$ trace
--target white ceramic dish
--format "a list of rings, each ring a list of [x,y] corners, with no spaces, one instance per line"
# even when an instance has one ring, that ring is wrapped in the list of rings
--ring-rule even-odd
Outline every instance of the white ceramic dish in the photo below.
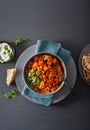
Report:
[[[6,60],[8,61],[3,61],[2,64],[12,61],[15,55],[15,50],[13,46],[14,45],[12,45],[9,43],[5,41],[1,42],[0,43],[1,47],[3,44],[9,45],[8,46],[12,51],[12,57],[11,55],[10,59]],[[3,50],[6,51],[7,52],[7,50]],[[5,53],[8,54],[9,54],[9,53]],[[9,49],[9,51],[10,51],[10,50]],[[0,61],[0,63],[1,63],[1,62]]]

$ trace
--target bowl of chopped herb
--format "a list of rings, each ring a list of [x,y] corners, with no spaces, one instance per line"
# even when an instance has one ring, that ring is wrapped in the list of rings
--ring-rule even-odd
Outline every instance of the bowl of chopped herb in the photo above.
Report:
[[[62,59],[56,55],[51,53],[45,52],[39,52],[39,53],[32,56],[26,63],[24,67],[23,76],[25,83],[30,90],[36,93],[41,94],[54,94],[62,88],[65,82],[65,80],[67,76],[66,68],[64,63]]]

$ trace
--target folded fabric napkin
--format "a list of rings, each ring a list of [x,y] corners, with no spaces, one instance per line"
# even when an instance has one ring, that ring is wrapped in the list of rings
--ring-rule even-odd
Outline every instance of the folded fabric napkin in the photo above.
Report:
[[[67,64],[70,58],[71,54],[71,52],[67,50],[62,47],[61,48],[61,44],[57,42],[48,40],[37,40],[36,49],[35,50],[35,54],[37,54],[39,52],[50,52],[56,54],[61,57],[65,64]],[[47,95],[41,95],[36,93],[29,90],[27,86],[24,86],[24,88],[22,92],[22,95],[27,97],[31,99],[33,101],[43,105],[48,106],[52,103],[53,97],[54,95],[53,94]]]

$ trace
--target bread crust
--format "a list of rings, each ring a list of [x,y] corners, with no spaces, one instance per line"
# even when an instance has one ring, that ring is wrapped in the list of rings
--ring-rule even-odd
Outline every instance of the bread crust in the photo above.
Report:
[[[11,69],[7,69],[7,73],[6,82],[7,86],[10,86],[14,79],[16,74],[16,69],[12,68]]]

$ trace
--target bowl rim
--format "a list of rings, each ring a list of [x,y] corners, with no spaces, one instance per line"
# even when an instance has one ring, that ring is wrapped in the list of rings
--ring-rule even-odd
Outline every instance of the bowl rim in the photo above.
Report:
[[[22,75],[23,79],[24,83],[27,88],[34,93],[38,94],[39,95],[51,95],[56,93],[64,86],[66,78],[67,78],[67,71],[66,66],[64,62],[61,57],[60,57],[57,55],[50,52],[38,52],[37,54],[33,54],[29,59],[28,58],[23,68],[23,70],[22,74],[23,76]],[[42,55],[40,54],[46,54],[56,57],[59,61],[60,59],[61,64],[63,68],[64,73],[64,77],[60,84],[60,85],[54,92],[46,93],[40,93],[35,91],[29,87],[25,79],[25,68],[29,61],[34,57],[38,55]]]

